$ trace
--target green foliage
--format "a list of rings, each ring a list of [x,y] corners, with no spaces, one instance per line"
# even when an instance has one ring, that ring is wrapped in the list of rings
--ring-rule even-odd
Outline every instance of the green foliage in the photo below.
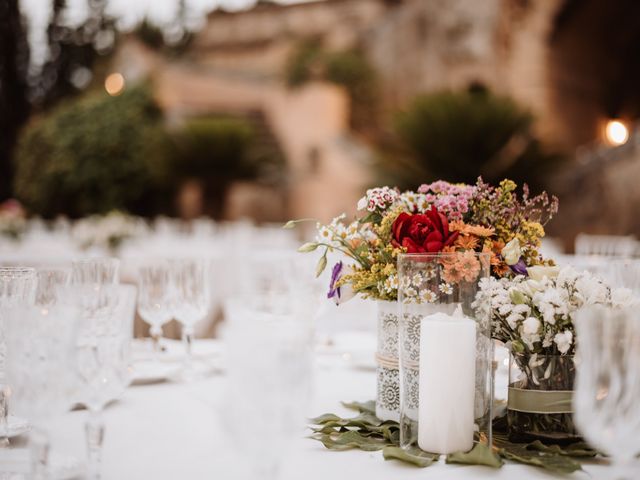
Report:
[[[285,75],[287,84],[291,87],[298,87],[311,80],[313,76],[313,72],[322,62],[323,52],[318,40],[308,40],[301,43],[292,53],[287,62],[285,69]]]
[[[403,189],[414,188],[420,183],[438,178],[454,182],[474,183],[480,174],[488,183],[496,183],[503,178],[510,178],[519,183],[527,183],[535,188],[542,188],[550,171],[560,162],[560,156],[547,152],[532,132],[533,116],[508,98],[496,96],[483,89],[477,89],[461,92],[444,92],[420,96],[396,117],[395,130],[407,155],[399,160],[402,155],[394,155],[393,161],[383,161],[383,169]]]
[[[247,152],[252,136],[251,128],[247,123],[236,119],[214,118],[196,118],[190,120],[178,131],[173,134],[176,167],[179,173],[186,177],[200,178],[205,181],[214,178],[250,178],[256,176],[255,166],[250,164],[247,159]]]
[[[266,145],[262,145],[251,124],[247,121],[239,118],[223,117],[202,117],[189,120],[181,129],[173,133],[173,153],[176,172],[184,177],[198,178],[207,183],[225,184],[235,180],[271,180],[282,174],[284,167],[284,161],[279,151]]]
[[[439,461],[441,455],[422,451],[413,445],[407,449],[400,448],[399,423],[389,420],[384,422],[375,416],[375,401],[343,403],[343,407],[360,412],[356,418],[342,418],[334,414],[326,414],[310,419],[311,438],[320,442],[329,450],[340,451],[355,449],[371,452],[381,450],[385,460],[396,460],[422,468],[427,467]],[[501,432],[502,426],[507,425],[504,416],[494,420],[494,432],[492,448],[483,442],[477,441],[469,452],[458,452],[447,455],[445,459],[446,464],[479,465],[500,468],[508,461],[538,467],[555,474],[567,474],[581,470],[580,460],[593,458],[597,453],[584,443],[578,443],[564,446],[543,444],[538,441],[531,443],[514,443],[509,440],[507,435]]]
[[[364,55],[359,50],[325,51],[317,40],[310,40],[300,44],[298,48],[292,53],[287,64],[285,73],[287,84],[292,87],[300,86],[314,79],[321,79],[335,84],[344,87],[350,98],[352,105],[352,114],[351,121],[353,126],[358,129],[367,128],[374,120],[375,113],[376,75],[374,70]]]
[[[161,122],[161,113],[147,88],[130,88],[118,97],[109,97],[101,92],[67,102],[29,125],[21,136],[15,158],[16,174],[14,180],[15,194],[32,212],[47,217],[64,214],[74,217],[107,212],[116,209],[145,214],[154,212],[156,197],[162,197],[170,175],[170,167],[166,153],[167,142]]]

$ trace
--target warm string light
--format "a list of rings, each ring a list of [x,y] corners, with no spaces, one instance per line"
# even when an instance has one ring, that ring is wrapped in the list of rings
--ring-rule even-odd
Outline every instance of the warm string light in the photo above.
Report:
[[[629,137],[629,131],[627,127],[624,123],[619,120],[612,120],[607,121],[605,128],[605,138],[608,143],[613,146],[619,146],[624,144],[628,141]]]
[[[104,85],[107,93],[112,96],[116,96],[122,93],[124,89],[125,85],[125,79],[121,73],[111,73],[106,77]]]

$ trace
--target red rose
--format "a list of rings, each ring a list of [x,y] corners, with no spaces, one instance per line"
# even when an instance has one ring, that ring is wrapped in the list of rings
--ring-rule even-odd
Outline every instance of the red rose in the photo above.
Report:
[[[434,207],[424,214],[415,214],[401,213],[395,221],[392,227],[392,245],[396,247],[405,247],[408,253],[436,253],[441,251],[443,247],[451,245],[457,238],[458,232],[451,233],[449,230],[448,222],[445,216]]]

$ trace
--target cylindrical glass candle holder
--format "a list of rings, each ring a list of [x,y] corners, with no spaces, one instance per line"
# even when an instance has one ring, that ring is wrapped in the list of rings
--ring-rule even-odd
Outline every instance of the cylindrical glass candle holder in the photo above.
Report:
[[[489,309],[476,300],[480,282],[490,274],[490,254],[469,252],[431,254],[401,254],[398,259],[400,318],[399,348],[401,383],[400,422],[400,443],[403,448],[416,447],[431,453],[445,454],[472,450],[475,438],[491,443],[491,425],[493,390],[491,370],[493,351],[491,335]]]

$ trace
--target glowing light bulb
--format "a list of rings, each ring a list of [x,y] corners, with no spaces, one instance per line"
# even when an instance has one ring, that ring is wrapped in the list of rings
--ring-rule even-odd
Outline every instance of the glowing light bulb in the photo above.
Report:
[[[609,120],[606,125],[605,130],[605,136],[608,143],[613,146],[619,146],[625,144],[629,138],[629,132],[627,126],[622,122],[618,120]]]
[[[125,85],[125,80],[122,74],[118,73],[111,73],[106,77],[105,82],[105,89],[108,94],[112,96],[116,96],[122,93],[124,89]]]

